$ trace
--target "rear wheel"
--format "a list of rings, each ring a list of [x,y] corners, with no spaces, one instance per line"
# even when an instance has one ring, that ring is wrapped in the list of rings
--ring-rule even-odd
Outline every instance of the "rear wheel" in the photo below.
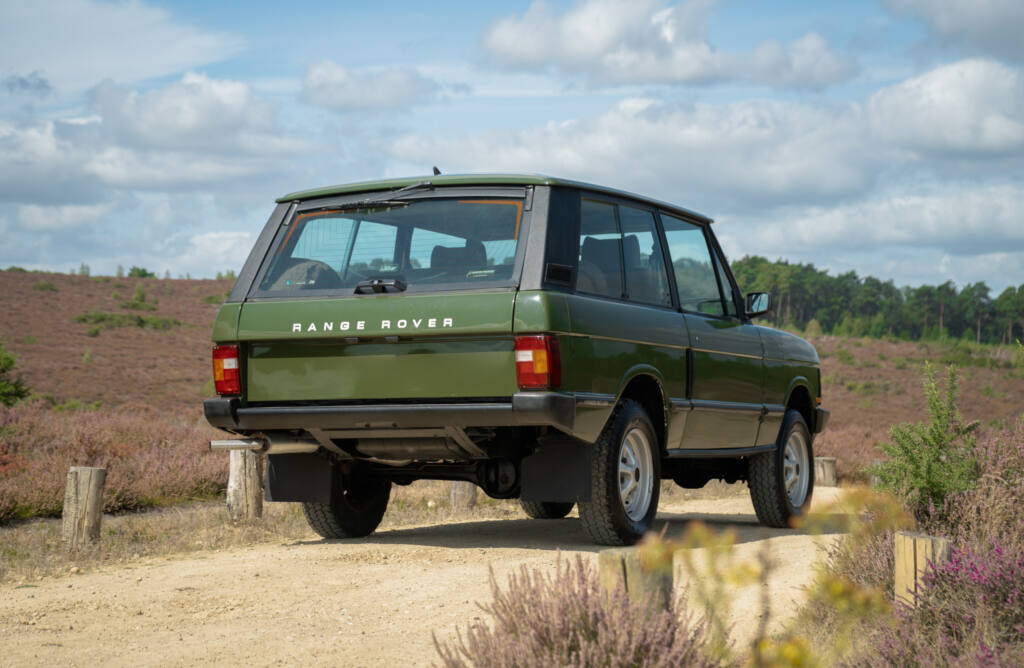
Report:
[[[566,517],[575,505],[573,502],[541,502],[525,501],[521,499],[519,502],[523,510],[530,518],[537,519],[560,519]]]
[[[336,467],[331,503],[307,502],[302,503],[304,514],[311,528],[322,537],[331,539],[367,536],[375,530],[381,521],[388,504],[391,487],[391,481],[355,467],[349,474]]]
[[[775,451],[752,456],[749,460],[749,486],[751,498],[759,521],[766,526],[781,528],[789,527],[792,519],[804,514],[810,506],[814,483],[812,438],[802,415],[797,410],[788,410],[785,416]]]
[[[626,399],[619,404],[594,447],[591,471],[591,500],[578,503],[580,517],[586,531],[596,543],[609,545],[625,545],[635,543],[651,526],[657,510],[660,488],[660,448],[651,422],[642,406],[633,400]]]

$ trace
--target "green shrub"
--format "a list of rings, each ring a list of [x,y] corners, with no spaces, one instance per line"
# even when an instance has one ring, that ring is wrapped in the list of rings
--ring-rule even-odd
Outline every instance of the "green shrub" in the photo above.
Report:
[[[27,273],[27,270],[21,267],[17,266],[9,266],[7,269],[8,272],[12,272]]]
[[[203,298],[203,302],[209,304],[222,304],[224,300],[222,296],[218,294],[210,295]]]
[[[836,349],[835,354],[840,363],[844,365],[852,366],[856,364],[856,361],[853,355],[847,349],[840,347]]]
[[[82,362],[89,365],[93,360],[93,354],[91,350],[87,349],[82,357]]]
[[[13,373],[17,360],[16,356],[6,351],[4,344],[0,340],[0,404],[10,407],[29,396],[30,390],[24,383],[20,376],[15,377]]]
[[[33,284],[32,287],[34,290],[43,291],[51,291],[55,292],[59,289],[51,282],[47,281],[40,281]]]
[[[821,326],[817,319],[812,318],[807,324],[804,331],[806,337],[810,338],[823,336],[823,331]]]
[[[125,327],[137,327],[165,331],[181,325],[179,320],[157,316],[145,316],[132,314],[112,313],[96,311],[74,316],[74,321],[94,325],[86,332],[90,336],[95,336],[105,329],[113,329]]]
[[[1024,345],[1019,339],[1016,343],[1016,348],[1013,354],[1011,364],[1014,369],[1024,369]]]
[[[870,472],[880,479],[880,488],[905,498],[909,509],[920,519],[929,517],[935,509],[941,508],[947,496],[972,489],[979,475],[978,465],[974,455],[975,441],[973,432],[979,423],[964,423],[956,406],[958,377],[955,366],[949,366],[945,388],[939,388],[934,368],[926,362],[923,383],[928,406],[929,422],[906,423],[890,427],[890,435],[894,442],[880,444],[879,449],[888,456],[889,460],[872,467]]]
[[[157,277],[155,273],[144,268],[136,266],[132,266],[129,270],[127,276],[131,278],[150,278]]]

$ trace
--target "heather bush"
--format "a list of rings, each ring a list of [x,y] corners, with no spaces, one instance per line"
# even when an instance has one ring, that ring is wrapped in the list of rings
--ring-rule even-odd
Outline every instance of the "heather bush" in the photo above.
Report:
[[[507,590],[500,589],[492,571],[491,582],[493,602],[480,606],[491,618],[490,625],[481,621],[470,624],[452,643],[441,643],[435,638],[435,646],[443,664],[450,668],[461,666],[495,667],[572,666],[710,666],[718,664],[705,654],[706,636],[704,625],[685,612],[685,601],[675,601],[667,611],[633,601],[621,587],[610,593],[603,588],[595,571],[578,556],[573,564],[559,562],[555,575],[528,570],[525,566],[509,576]]]
[[[216,495],[226,487],[227,469],[223,457],[206,451],[204,442],[216,433],[198,419],[182,414],[172,414],[142,405],[126,405],[115,409],[54,411],[45,401],[30,401],[11,407],[0,407],[0,524],[18,518],[60,515],[67,472],[70,466],[98,466],[108,469],[104,508],[108,512],[137,509]]]
[[[880,444],[878,448],[890,458],[873,467],[871,472],[880,479],[880,488],[905,499],[909,508],[920,520],[943,506],[946,497],[971,489],[979,475],[978,466],[974,453],[976,423],[964,423],[956,405],[957,387],[957,373],[955,367],[949,366],[945,388],[940,388],[933,367],[926,363],[924,367],[924,386],[930,421],[919,423],[906,423],[892,426],[889,433],[894,442]]]

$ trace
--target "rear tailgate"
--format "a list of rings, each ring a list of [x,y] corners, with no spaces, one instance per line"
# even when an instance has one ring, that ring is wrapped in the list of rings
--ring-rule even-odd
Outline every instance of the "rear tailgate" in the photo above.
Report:
[[[361,297],[250,301],[244,304],[240,313],[238,340],[246,343],[245,388],[247,402],[333,401],[508,397],[517,392],[512,333],[515,290],[412,295],[394,294]]]

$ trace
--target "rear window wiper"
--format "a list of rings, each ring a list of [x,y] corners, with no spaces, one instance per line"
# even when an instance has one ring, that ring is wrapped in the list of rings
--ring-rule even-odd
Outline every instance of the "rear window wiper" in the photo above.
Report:
[[[424,188],[433,188],[432,183],[428,180],[406,186],[376,197],[370,197],[343,205],[337,210],[344,211],[401,207],[408,206],[410,202],[394,199],[395,196]]]
[[[404,292],[407,288],[407,284],[400,279],[390,278],[375,278],[363,280],[357,283],[355,290],[356,294],[386,293],[390,291],[397,292]]]

